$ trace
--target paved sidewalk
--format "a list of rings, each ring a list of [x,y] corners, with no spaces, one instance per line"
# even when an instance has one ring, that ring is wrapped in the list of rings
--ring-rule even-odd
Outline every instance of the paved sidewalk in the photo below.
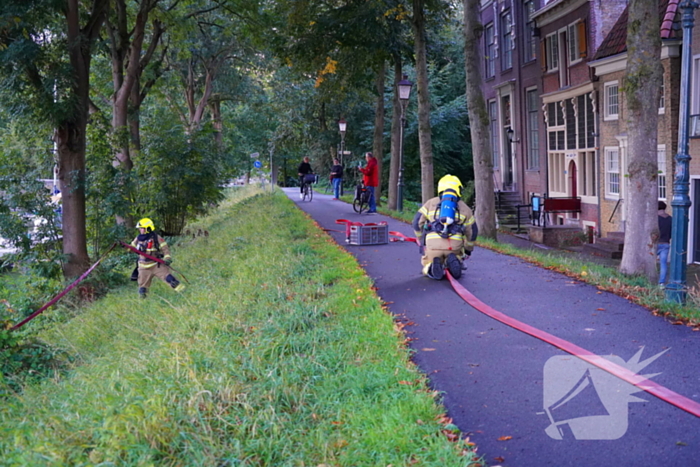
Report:
[[[644,402],[629,402],[629,386],[544,342],[494,320],[470,307],[453,291],[448,281],[434,281],[421,276],[417,246],[411,243],[362,246],[346,245],[344,233],[329,231],[330,235],[354,256],[374,281],[379,294],[399,320],[404,320],[416,363],[429,376],[432,387],[444,393],[443,401],[454,422],[476,445],[488,464],[507,466],[645,466],[649,465],[694,466],[700,461],[700,419],[646,393],[635,394]],[[684,326],[676,326],[623,299],[515,258],[477,247],[460,283],[486,304],[514,318],[602,356],[618,355],[617,363],[629,362],[642,348],[641,361],[666,351],[644,368],[632,368],[642,374],[657,374],[652,380],[692,400],[700,403],[700,333]],[[295,189],[284,191],[324,229],[343,230],[334,220],[343,218],[364,223],[386,221],[390,229],[414,236],[409,225],[381,215],[357,215],[349,205],[318,193],[311,202],[301,202]]]

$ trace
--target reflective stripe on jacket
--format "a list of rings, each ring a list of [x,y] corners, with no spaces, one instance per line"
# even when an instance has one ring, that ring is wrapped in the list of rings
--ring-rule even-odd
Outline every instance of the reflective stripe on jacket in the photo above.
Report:
[[[471,210],[461,199],[458,204],[454,225],[463,226],[463,232],[457,231],[448,236],[449,240],[462,243],[466,251],[472,251],[474,246],[474,234],[476,231],[475,219]],[[429,225],[439,218],[440,203],[441,201],[439,197],[434,197],[426,202],[418,211],[413,220],[413,227],[416,237],[421,245],[423,243],[423,235]],[[425,242],[439,238],[443,238],[438,232],[430,231],[425,236]]]

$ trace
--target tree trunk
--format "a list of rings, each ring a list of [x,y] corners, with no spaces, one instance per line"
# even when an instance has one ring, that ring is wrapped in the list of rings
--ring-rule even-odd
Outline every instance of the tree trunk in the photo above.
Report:
[[[216,98],[211,100],[209,104],[210,108],[212,123],[214,130],[214,138],[216,146],[219,150],[223,150],[223,122],[221,114],[221,100],[218,98]]]
[[[629,188],[626,205],[628,222],[625,228],[625,240],[620,272],[630,275],[643,274],[654,283],[658,280],[656,268],[656,242],[658,238],[658,170],[657,151],[658,105],[662,80],[662,68],[660,62],[661,43],[659,29],[658,0],[632,0],[629,5],[629,16],[627,30],[627,62],[626,77],[623,89],[627,104],[628,161]]]
[[[426,49],[426,41],[424,7],[424,0],[413,0],[413,13],[414,47],[416,58],[416,76],[418,96],[418,129],[421,169],[421,184],[422,204],[435,196],[432,143],[430,119],[430,99],[428,81]]]
[[[402,68],[401,57],[398,55],[394,55],[394,74],[392,115],[391,138],[391,154],[389,180],[388,195],[388,208],[392,210],[397,210],[397,188],[399,168],[399,163],[401,147],[401,103],[399,97],[398,82],[402,80]]]
[[[140,108],[142,100],[140,95],[141,91],[140,86],[140,79],[137,79],[131,93],[130,101],[131,111],[128,117],[128,121],[131,147],[137,158],[141,149],[140,130]]]
[[[89,267],[89,258],[86,245],[85,178],[86,132],[89,107],[90,67],[92,48],[106,15],[107,0],[94,0],[91,10],[92,14],[84,31],[80,27],[79,0],[67,0],[66,18],[67,24],[67,41],[71,72],[73,76],[73,86],[69,91],[75,99],[75,111],[58,123],[55,135],[57,145],[58,177],[63,201],[63,252],[67,259],[64,265],[64,276],[68,278],[79,276]]]
[[[379,176],[379,184],[376,189],[375,198],[379,205],[382,194],[382,183],[383,151],[383,138],[384,128],[385,108],[384,99],[385,85],[386,69],[384,60],[382,60],[377,73],[376,83],[377,97],[374,126],[373,143],[373,153],[377,160],[378,165],[377,168]]]
[[[86,117],[82,116],[71,122],[63,122],[56,130],[58,181],[62,196],[62,218],[63,252],[67,259],[64,265],[64,277],[69,278],[78,277],[89,267],[89,257],[87,251],[86,220],[85,177]]]
[[[483,26],[480,22],[479,11],[480,0],[464,0],[465,67],[466,79],[466,94],[474,163],[476,207],[475,216],[480,236],[496,240],[497,234],[495,219],[495,201],[493,175],[492,150],[489,135],[489,120],[485,100],[483,96],[483,80],[481,70],[483,59],[481,52],[480,39],[483,33]]]
[[[140,76],[151,59],[160,39],[162,32],[159,21],[155,21],[150,46],[146,53],[142,53],[149,13],[160,0],[143,0],[131,27],[125,0],[115,0],[115,22],[107,22],[107,30],[109,34],[113,84],[113,113],[112,130],[118,142],[118,149],[113,163],[115,167],[128,172],[133,168],[132,147],[137,153],[140,148],[140,137],[138,133],[138,123],[134,124],[134,119],[129,116],[131,110],[129,106],[134,97],[134,93],[138,96]],[[131,229],[134,225],[134,219],[127,213],[116,214],[116,222]],[[129,193],[122,193],[125,198],[129,197]],[[124,191],[124,187],[120,185],[119,190]],[[134,141],[139,146],[133,147]]]

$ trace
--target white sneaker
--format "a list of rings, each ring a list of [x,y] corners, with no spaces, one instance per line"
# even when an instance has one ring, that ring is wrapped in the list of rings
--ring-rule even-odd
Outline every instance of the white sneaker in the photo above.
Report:
[[[299,197],[301,197],[299,198],[303,200],[303,193],[300,193]]]

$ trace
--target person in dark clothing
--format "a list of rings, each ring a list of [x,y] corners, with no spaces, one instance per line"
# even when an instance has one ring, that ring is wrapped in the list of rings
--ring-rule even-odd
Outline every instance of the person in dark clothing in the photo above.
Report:
[[[333,200],[338,200],[340,196],[343,174],[343,166],[339,163],[338,159],[334,159],[330,174],[330,179],[333,187],[334,193]]]
[[[298,173],[300,185],[300,198],[303,198],[303,191],[304,185],[306,181],[306,176],[314,173],[312,167],[311,169],[310,160],[308,156],[304,157],[302,162],[298,168]]]
[[[659,238],[657,244],[657,253],[660,263],[660,267],[659,284],[665,284],[668,268],[668,260],[672,230],[672,217],[666,213],[667,206],[665,202],[659,200],[658,205],[658,216]]]

